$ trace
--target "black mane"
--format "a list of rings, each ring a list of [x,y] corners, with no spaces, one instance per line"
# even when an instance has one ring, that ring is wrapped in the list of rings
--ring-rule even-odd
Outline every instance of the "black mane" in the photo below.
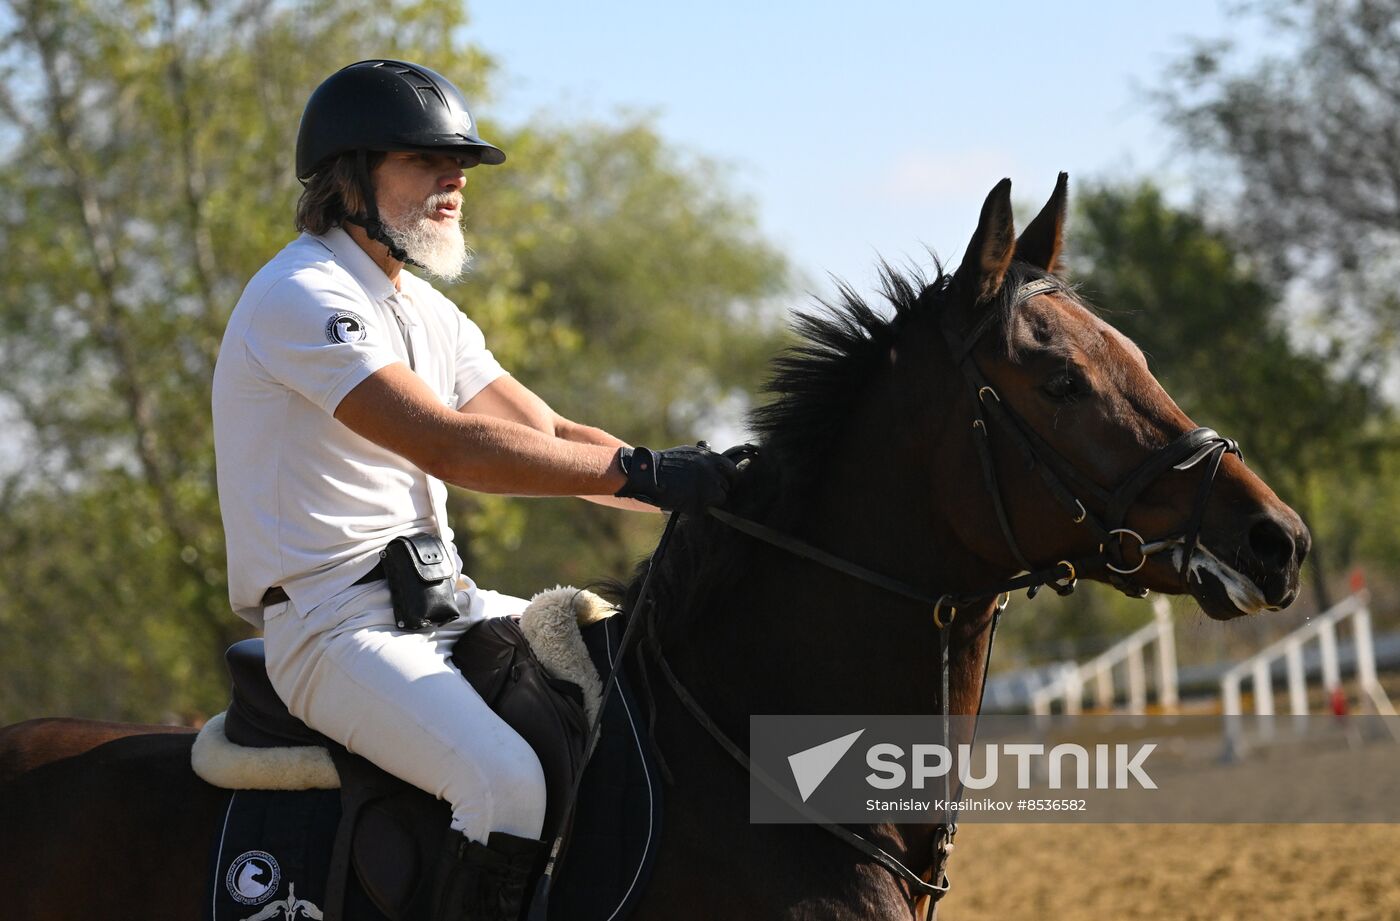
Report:
[[[821,461],[849,418],[852,406],[862,397],[865,385],[887,359],[910,315],[934,298],[922,299],[925,291],[936,292],[947,284],[941,272],[933,289],[919,270],[902,273],[883,262],[880,268],[881,294],[893,313],[877,312],[846,283],[838,282],[838,302],[819,301],[821,312],[797,314],[791,326],[799,341],[774,358],[764,392],[775,395],[771,401],[750,411],[749,422],[765,459],[789,473],[784,491],[793,502],[802,502],[820,476]]]
[[[820,312],[798,314],[792,325],[800,340],[774,358],[764,391],[774,398],[749,412],[749,423],[756,437],[757,456],[746,465],[726,507],[734,513],[799,536],[814,493],[825,472],[824,462],[872,379],[884,363],[911,318],[926,311],[941,311],[956,298],[953,280],[935,258],[936,280],[931,283],[916,268],[901,272],[882,261],[880,268],[881,294],[891,311],[876,311],[847,284],[839,282],[837,302],[818,301]],[[722,606],[735,585],[742,583],[762,556],[754,540],[741,535],[709,516],[688,516],[678,525],[652,589],[664,635],[683,634],[695,621]],[[991,330],[1005,344],[1018,287],[1045,274],[1021,263],[1013,263],[997,299],[986,307],[999,315]],[[627,589],[624,606],[631,610],[647,569],[644,561]]]

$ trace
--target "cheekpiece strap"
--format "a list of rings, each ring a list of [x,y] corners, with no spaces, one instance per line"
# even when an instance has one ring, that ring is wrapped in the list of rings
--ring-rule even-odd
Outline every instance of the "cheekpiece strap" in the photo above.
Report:
[[[388,250],[390,256],[401,263],[417,266],[420,265],[410,258],[405,250],[396,243],[388,233],[379,215],[376,198],[368,167],[368,152],[360,148],[356,151],[355,172],[356,179],[364,206],[364,211],[358,214],[346,216],[346,220],[363,228],[369,238],[384,245]]]

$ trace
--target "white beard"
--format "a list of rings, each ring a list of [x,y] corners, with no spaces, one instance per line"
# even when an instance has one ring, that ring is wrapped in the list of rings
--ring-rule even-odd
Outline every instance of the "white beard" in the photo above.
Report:
[[[387,234],[408,256],[416,264],[435,277],[448,282],[456,281],[465,271],[470,257],[460,221],[444,222],[434,220],[431,216],[441,204],[456,201],[450,194],[442,194],[429,199],[421,205],[407,208],[403,212],[383,215],[382,220]]]

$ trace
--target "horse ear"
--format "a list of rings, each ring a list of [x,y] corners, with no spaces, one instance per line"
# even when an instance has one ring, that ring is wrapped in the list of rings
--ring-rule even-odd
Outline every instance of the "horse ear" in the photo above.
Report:
[[[1060,274],[1062,269],[1063,233],[1067,209],[1067,173],[1061,171],[1051,197],[1038,215],[1027,227],[1017,242],[1015,252],[1016,259],[1053,274]]]
[[[975,304],[991,299],[999,291],[1015,251],[1015,234],[1010,195],[1011,181],[1006,177],[993,188],[983,205],[978,226],[968,246],[962,263],[954,274],[954,283],[962,290],[970,293]]]

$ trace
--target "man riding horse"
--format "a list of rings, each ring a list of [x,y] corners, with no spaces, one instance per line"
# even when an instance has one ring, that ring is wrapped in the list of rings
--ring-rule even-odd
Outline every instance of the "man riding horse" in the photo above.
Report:
[[[308,100],[297,142],[296,173],[304,185],[295,220],[301,234],[252,277],[229,319],[214,376],[213,409],[220,501],[227,540],[230,599],[235,612],[265,631],[268,676],[293,715],[379,767],[448,801],[460,840],[446,855],[441,891],[462,894],[451,910],[478,921],[518,917],[526,880],[539,852],[546,793],[542,768],[530,747],[491,711],[448,660],[454,642],[477,622],[522,611],[525,601],[478,587],[462,570],[446,515],[444,482],[484,492],[539,496],[575,496],[622,508],[699,509],[724,499],[735,472],[734,463],[702,446],[650,451],[561,416],[499,365],[476,324],[406,264],[449,282],[460,276],[468,260],[461,224],[465,169],[504,163],[505,153],[481,138],[457,87],[431,69],[398,61],[369,59],[329,76]]]

